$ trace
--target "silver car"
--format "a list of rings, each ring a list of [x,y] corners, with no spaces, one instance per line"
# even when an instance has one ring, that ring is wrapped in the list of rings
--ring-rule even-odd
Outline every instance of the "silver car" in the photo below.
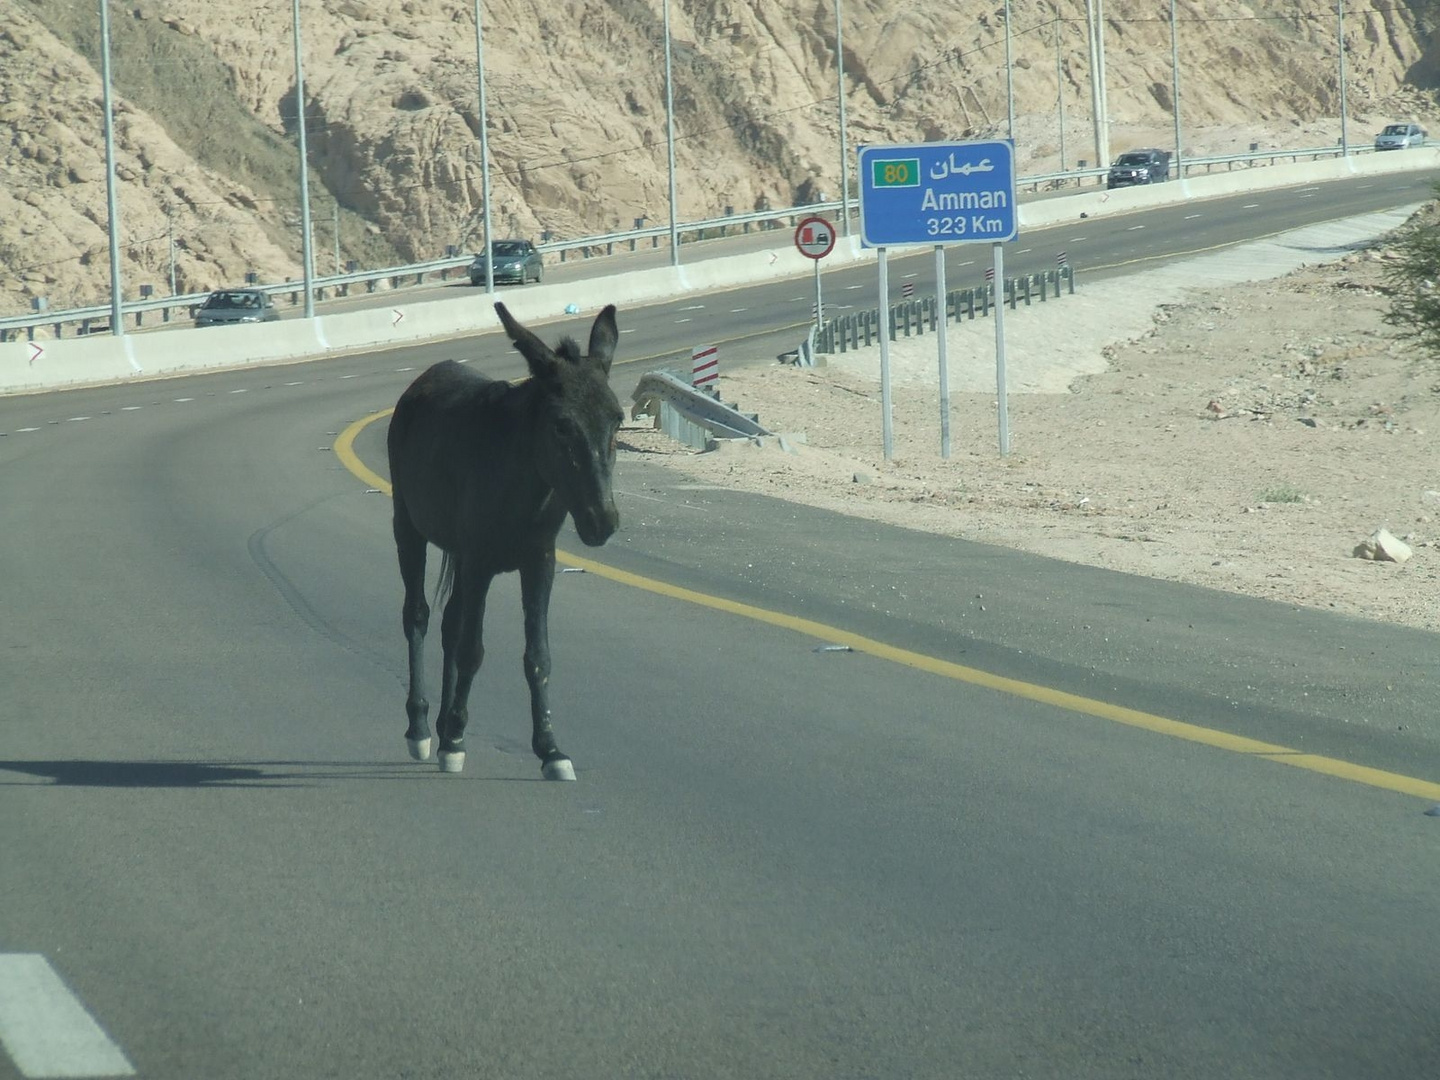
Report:
[[[1427,135],[1426,130],[1413,123],[1393,123],[1388,125],[1376,136],[1374,146],[1375,151],[1402,149],[1424,145]]]
[[[259,323],[279,320],[280,316],[269,294],[259,289],[232,289],[212,292],[194,312],[194,325],[198,327],[244,323]]]
[[[496,283],[507,282],[524,284],[532,280],[538,284],[543,278],[543,260],[541,255],[529,240],[508,239],[493,241],[489,247],[494,261],[493,278]],[[476,255],[469,268],[469,276],[472,286],[484,285],[486,278],[486,254],[482,252]]]

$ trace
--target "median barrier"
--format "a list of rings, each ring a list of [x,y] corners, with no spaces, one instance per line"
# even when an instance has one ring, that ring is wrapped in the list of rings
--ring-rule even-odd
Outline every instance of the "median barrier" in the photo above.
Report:
[[[680,266],[680,281],[685,292],[738,287],[773,280],[784,280],[814,273],[814,260],[803,255],[792,245],[788,247],[717,258]],[[876,259],[875,249],[861,247],[859,236],[838,237],[832,252],[820,263],[822,270]]]
[[[105,335],[94,337],[0,343],[0,392],[37,392],[70,385],[104,384],[125,381],[139,372],[132,358],[130,339]]]
[[[131,345],[142,376],[177,375],[212,369],[243,366],[250,363],[305,359],[321,349],[315,326],[306,320],[289,319],[267,324],[246,324],[200,328],[188,327],[169,332],[127,335],[125,340]]]
[[[1039,228],[1076,220],[1083,216],[1093,218],[1197,200],[1325,182],[1354,176],[1440,169],[1440,146],[1400,150],[1228,171],[1149,185],[1140,185],[1109,190],[1102,188],[1076,195],[1021,204],[1018,209],[1020,228]]]

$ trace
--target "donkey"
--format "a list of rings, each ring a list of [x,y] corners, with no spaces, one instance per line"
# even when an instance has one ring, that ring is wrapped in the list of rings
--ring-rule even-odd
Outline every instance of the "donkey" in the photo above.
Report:
[[[424,685],[423,649],[430,613],[424,592],[427,542],[443,552],[436,604],[442,603],[443,676],[436,729],[440,770],[456,774],[464,768],[468,694],[483,657],[482,627],[487,593],[496,574],[519,570],[524,614],[524,671],[531,695],[532,746],[547,780],[575,780],[573,763],[556,745],[547,701],[551,662],[548,639],[548,610],[554,577],[556,537],[567,513],[586,546],[603,546],[620,523],[611,488],[617,435],[624,414],[607,380],[618,337],[615,306],[605,306],[592,325],[586,356],[568,336],[552,350],[498,303],[494,305],[509,338],[528,363],[531,376],[513,383],[491,379],[453,361],[438,362],[415,379],[398,400],[387,433],[387,448],[393,492],[393,530],[404,587],[403,627],[408,646],[407,744],[414,760],[428,760],[432,742]]]

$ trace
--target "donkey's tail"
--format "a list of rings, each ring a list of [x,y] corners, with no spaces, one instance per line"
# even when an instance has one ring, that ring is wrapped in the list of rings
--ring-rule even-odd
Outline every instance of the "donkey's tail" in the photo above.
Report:
[[[439,571],[439,575],[432,605],[432,609],[439,611],[443,609],[453,590],[455,573],[454,559],[449,551],[443,551]]]

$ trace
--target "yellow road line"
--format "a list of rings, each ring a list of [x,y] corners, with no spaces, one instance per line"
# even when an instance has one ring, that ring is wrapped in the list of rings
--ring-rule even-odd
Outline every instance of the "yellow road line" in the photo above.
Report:
[[[1240,754],[1244,754],[1397,793],[1440,802],[1440,783],[1359,765],[1157,715],[1004,676],[904,649],[820,622],[714,596],[621,570],[593,560],[557,550],[557,561],[617,583],[794,632],[918,670],[1045,705]],[[335,440],[334,449],[344,466],[365,483],[389,495],[392,485],[363,464],[354,450],[354,440],[367,426],[391,414],[388,408],[355,421]]]

